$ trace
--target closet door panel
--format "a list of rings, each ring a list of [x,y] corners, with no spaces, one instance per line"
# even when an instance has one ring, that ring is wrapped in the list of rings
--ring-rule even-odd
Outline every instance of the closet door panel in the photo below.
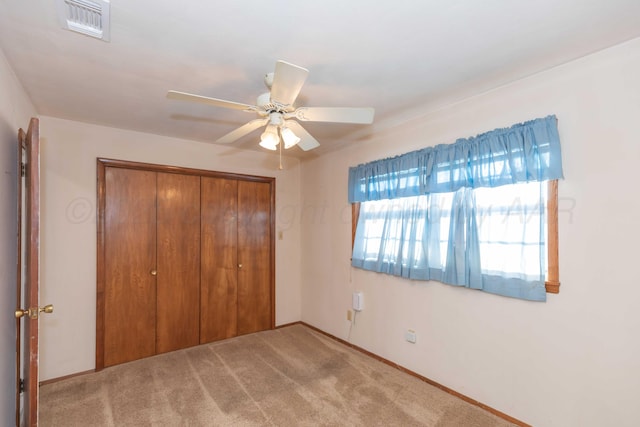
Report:
[[[106,201],[104,217],[104,244],[106,260],[104,274],[104,365],[109,366],[149,356],[155,354],[156,300],[156,279],[150,272],[156,264],[156,174],[152,172],[108,167],[105,171],[105,193]]]
[[[157,266],[155,270],[157,279],[157,308],[156,351],[162,353],[199,344],[200,270],[200,176],[169,173],[158,173],[157,183]]]
[[[237,180],[209,177],[202,177],[201,205],[201,281],[200,336],[200,342],[204,343],[237,336],[237,272],[238,268],[237,249],[237,194],[238,184]]]
[[[238,270],[238,335],[245,334],[272,328],[271,274],[271,187],[270,183],[247,181],[238,181],[238,263],[242,265]]]

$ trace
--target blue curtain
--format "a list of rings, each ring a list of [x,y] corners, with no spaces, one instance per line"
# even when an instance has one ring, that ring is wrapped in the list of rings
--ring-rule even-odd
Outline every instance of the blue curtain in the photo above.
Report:
[[[512,297],[538,301],[546,300],[545,280],[546,268],[545,231],[546,181],[563,177],[556,117],[549,116],[466,139],[461,139],[450,145],[441,145],[351,168],[349,175],[349,197],[351,202],[363,202],[356,231],[352,261],[354,267],[420,280],[434,280]]]
[[[499,129],[466,139],[459,139],[452,144],[429,147],[394,157],[363,164],[349,169],[349,203],[406,197],[432,193],[454,192],[461,188],[493,187],[524,182],[551,180],[562,178],[562,167],[556,117],[552,116],[533,120],[504,129]]]

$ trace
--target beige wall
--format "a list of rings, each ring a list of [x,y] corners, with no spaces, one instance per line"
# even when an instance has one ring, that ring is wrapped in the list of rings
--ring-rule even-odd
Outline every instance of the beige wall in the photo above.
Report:
[[[95,158],[100,156],[277,177],[277,228],[284,231],[283,240],[277,242],[277,324],[302,320],[391,360],[506,413],[537,426],[567,426],[632,425],[640,416],[636,398],[640,394],[639,283],[634,274],[639,234],[635,171],[640,153],[640,40],[636,40],[433,112],[389,132],[378,132],[375,140],[302,164],[287,158],[284,171],[277,171],[274,157],[252,152],[231,151],[221,147],[45,117],[41,118],[43,186],[42,302],[56,304],[56,314],[42,318],[41,380],[93,369],[95,345]],[[566,179],[560,183],[560,256],[561,292],[542,304],[520,301],[435,283],[412,282],[350,268],[350,211],[347,201],[346,179],[349,166],[476,134],[548,114],[558,115]],[[0,51],[0,307],[4,313],[14,311],[15,291],[15,133],[36,112]],[[5,384],[13,382],[14,321],[5,315],[0,323],[0,379]],[[4,386],[0,395],[0,424],[11,425],[13,418],[13,390]],[[354,290],[364,291],[365,307],[351,327],[345,316]],[[402,338],[407,327],[416,330],[419,342],[410,345]],[[607,157],[609,149],[619,155]]]
[[[386,132],[377,132],[375,140],[302,164],[302,205],[318,215],[303,217],[302,320],[408,368],[483,403],[536,426],[569,426],[636,425],[640,412],[636,399],[640,394],[640,281],[635,274],[638,254],[640,201],[637,188],[640,142],[640,38],[442,109]],[[432,282],[416,282],[350,268],[350,219],[347,196],[348,167],[495,129],[550,114],[558,115],[566,180],[559,182],[561,294],[549,296],[547,303],[527,302]],[[346,317],[354,290],[363,290],[365,307],[351,327]],[[417,344],[405,342],[404,331],[410,328],[417,332]]]
[[[69,374],[94,369],[95,365],[96,250],[96,158],[100,157],[276,177],[276,229],[283,232],[283,240],[276,240],[276,325],[300,320],[300,257],[299,252],[300,224],[294,215],[299,211],[300,187],[299,160],[284,158],[284,170],[279,171],[277,156],[207,144],[86,124],[47,117],[41,117],[42,158],[42,277],[41,302],[55,304],[55,314],[41,319],[41,379],[55,378]]]
[[[0,425],[13,425],[15,421],[15,391],[11,385],[15,383],[15,321],[12,315],[16,307],[16,241],[17,219],[16,201],[17,177],[17,132],[20,127],[27,129],[30,118],[36,115],[35,109],[8,63],[2,50],[0,50],[0,314],[0,381],[3,385],[0,389]]]

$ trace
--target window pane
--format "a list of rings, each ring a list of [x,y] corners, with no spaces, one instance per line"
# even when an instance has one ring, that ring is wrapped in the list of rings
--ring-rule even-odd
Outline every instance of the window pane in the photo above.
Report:
[[[472,190],[463,189],[455,193],[442,193],[388,200],[361,203],[353,253],[354,265],[371,270],[409,277],[419,277],[444,281],[452,280],[457,284],[466,277],[470,277],[466,269],[470,268],[477,272],[477,276],[522,280],[529,282],[544,280],[546,257],[546,196],[547,184],[538,182]],[[481,279],[475,278],[473,287],[477,285]],[[448,256],[456,256],[449,263]],[[455,222],[456,230],[450,229]],[[455,245],[449,239],[455,239]]]
[[[546,183],[535,182],[490,188],[480,188],[475,190],[482,271],[487,274],[499,274],[504,277],[515,277],[530,279],[540,276],[540,269],[544,268],[545,252],[545,229]]]

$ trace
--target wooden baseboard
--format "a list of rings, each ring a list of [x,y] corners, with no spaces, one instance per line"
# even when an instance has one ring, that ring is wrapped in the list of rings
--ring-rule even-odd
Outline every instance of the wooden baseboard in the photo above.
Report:
[[[39,382],[39,386],[41,386],[53,383],[71,378],[88,374],[97,372],[94,370],[90,370],[86,371],[83,371],[68,375],[50,379]]]
[[[288,323],[276,326],[275,329],[279,329],[295,325],[301,324],[307,326],[306,324],[300,321],[296,321],[294,322]],[[309,326],[310,328],[314,329],[313,328]]]
[[[421,375],[404,367],[344,340],[334,336],[318,328],[301,321],[291,323],[277,327],[280,328],[297,324],[300,324],[320,333],[336,341],[362,353],[379,361],[410,375],[463,400],[473,405],[481,408],[507,421],[522,427],[530,427],[532,426],[519,420],[489,406],[456,391],[439,383]]]

